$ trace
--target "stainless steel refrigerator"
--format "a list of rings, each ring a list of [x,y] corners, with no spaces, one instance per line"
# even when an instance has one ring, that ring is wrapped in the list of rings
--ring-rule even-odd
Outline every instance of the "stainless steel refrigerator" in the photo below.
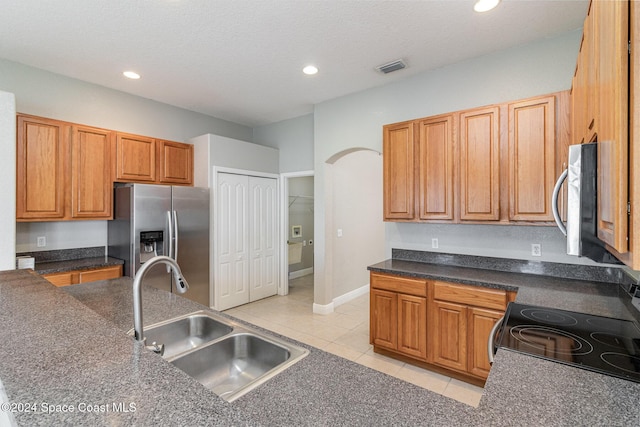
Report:
[[[209,239],[210,235],[209,218],[209,189],[205,188],[143,184],[116,184],[114,202],[114,219],[108,222],[108,255],[124,260],[124,274],[133,278],[144,262],[156,255],[165,255],[176,259],[190,287],[183,296],[206,306],[210,306],[209,279]],[[147,272],[143,283],[172,293],[174,288],[172,276],[165,265],[159,264]]]

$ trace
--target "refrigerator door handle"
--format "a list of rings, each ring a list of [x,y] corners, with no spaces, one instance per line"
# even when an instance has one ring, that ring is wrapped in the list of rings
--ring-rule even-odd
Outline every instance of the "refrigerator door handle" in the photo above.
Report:
[[[173,223],[171,215],[171,211],[167,211],[168,229],[169,234],[168,238],[168,242],[169,244],[168,249],[167,256],[173,258],[172,254],[174,249],[173,246]],[[168,273],[172,272],[171,271],[171,268],[168,264],[166,267]]]
[[[177,213],[174,209],[173,213],[173,217],[174,235],[175,239],[174,246],[174,251],[173,258],[176,262],[178,259],[179,235],[179,227],[178,222]]]

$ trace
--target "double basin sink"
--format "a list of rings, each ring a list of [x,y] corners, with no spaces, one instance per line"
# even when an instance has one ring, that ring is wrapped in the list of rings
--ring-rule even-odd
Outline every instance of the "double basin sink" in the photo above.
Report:
[[[230,402],[238,398],[292,365],[306,356],[310,351],[240,325],[230,320],[206,311],[200,311],[144,327],[144,335],[147,345],[154,343],[164,346],[163,358],[192,377],[224,399]]]

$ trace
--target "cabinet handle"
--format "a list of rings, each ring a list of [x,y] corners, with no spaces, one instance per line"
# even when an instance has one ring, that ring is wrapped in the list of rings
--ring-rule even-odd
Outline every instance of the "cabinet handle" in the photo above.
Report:
[[[595,123],[595,119],[592,119],[588,127],[589,130],[593,130],[592,129]]]
[[[490,332],[487,344],[488,356],[489,364],[492,365],[494,361],[494,344],[495,336],[499,328],[501,327],[504,320],[504,316],[502,316],[494,325]]]

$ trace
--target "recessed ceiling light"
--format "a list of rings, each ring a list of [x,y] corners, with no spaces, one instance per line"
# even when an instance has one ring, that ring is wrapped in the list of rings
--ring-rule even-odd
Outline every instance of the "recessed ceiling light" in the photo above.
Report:
[[[126,77],[130,79],[140,79],[141,76],[137,73],[133,71],[124,71],[123,74]]]
[[[474,6],[474,10],[477,12],[486,12],[494,8],[499,4],[500,0],[477,0]]]
[[[318,68],[312,65],[307,65],[309,66],[305,66],[302,71],[306,74],[309,75],[313,75],[317,73],[318,72]]]

